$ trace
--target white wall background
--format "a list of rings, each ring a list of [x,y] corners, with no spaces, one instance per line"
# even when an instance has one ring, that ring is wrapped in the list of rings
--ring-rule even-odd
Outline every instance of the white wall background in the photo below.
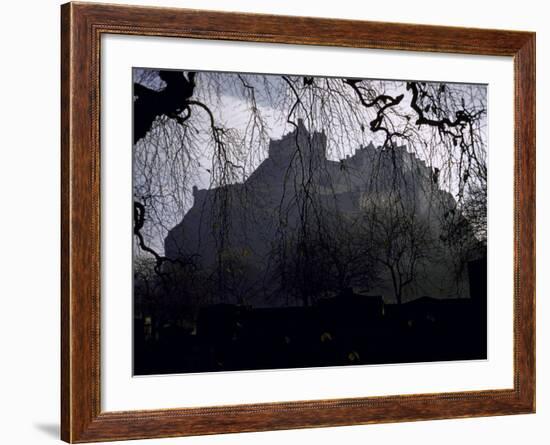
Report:
[[[0,148],[0,294],[2,298],[0,317],[0,443],[39,445],[58,441],[59,393],[59,24],[59,0],[28,0],[23,2],[5,2],[2,14],[0,49]],[[537,371],[538,375],[537,414],[494,418],[452,420],[231,435],[176,439],[151,440],[146,443],[201,444],[205,445],[302,443],[391,444],[456,444],[490,442],[504,445],[525,442],[536,445],[548,443],[550,436],[550,319],[550,306],[545,298],[550,290],[550,274],[544,273],[550,264],[550,236],[543,228],[550,215],[550,200],[545,196],[550,190],[550,176],[543,171],[550,162],[550,138],[543,125],[550,119],[548,70],[550,62],[550,32],[545,2],[535,0],[488,2],[466,0],[456,3],[433,0],[394,0],[390,2],[359,2],[355,0],[343,0],[322,3],[318,0],[184,0],[131,0],[136,4],[363,19],[369,20],[532,30],[537,32],[538,124],[538,234]]]

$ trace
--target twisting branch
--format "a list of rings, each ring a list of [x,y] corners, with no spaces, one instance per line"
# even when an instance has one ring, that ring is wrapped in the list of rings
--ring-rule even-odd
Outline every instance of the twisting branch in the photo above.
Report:
[[[376,112],[376,117],[372,120],[369,123],[370,130],[374,133],[381,131],[385,134],[385,140],[383,146],[386,147],[392,146],[392,139],[395,137],[399,137],[404,138],[405,136],[402,132],[390,131],[387,127],[382,125],[384,120],[386,117],[385,111],[400,104],[404,97],[403,94],[393,97],[386,94],[381,94],[374,97],[371,101],[367,101],[358,85],[362,81],[359,79],[344,79],[343,82],[352,88],[363,107],[368,109],[374,107],[378,108]]]
[[[178,264],[182,266],[190,266],[196,268],[193,258],[199,256],[196,254],[189,256],[187,262],[180,258],[174,259],[161,255],[154,249],[147,245],[141,232],[145,222],[145,206],[141,203],[137,201],[134,201],[134,228],[133,232],[137,239],[140,249],[152,255],[155,259],[155,272],[160,276],[167,276],[168,274],[162,271],[162,267],[165,262],[168,262],[174,264]]]
[[[195,88],[195,72],[189,72],[186,78],[181,72],[175,71],[159,71],[159,76],[166,84],[165,88],[159,91],[149,88],[138,83],[134,83],[134,144],[144,137],[151,129],[154,121],[160,116],[165,115],[178,121],[182,122],[188,119],[190,115],[190,111],[188,107],[188,99],[193,95]],[[184,111],[188,112],[186,117],[180,119],[179,115]]]

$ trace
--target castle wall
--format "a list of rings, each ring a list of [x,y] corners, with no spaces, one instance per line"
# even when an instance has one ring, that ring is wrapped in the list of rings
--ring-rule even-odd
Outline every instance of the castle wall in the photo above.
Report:
[[[289,304],[289,295],[281,295],[281,273],[275,263],[285,248],[292,254],[293,239],[304,233],[311,233],[318,243],[323,243],[321,229],[335,240],[371,212],[387,211],[389,216],[397,208],[414,216],[415,223],[420,223],[427,243],[431,243],[429,258],[420,258],[417,265],[418,273],[414,280],[404,288],[402,297],[405,301],[426,295],[438,298],[469,297],[467,274],[455,268],[456,253],[441,241],[444,232],[445,214],[456,204],[450,194],[439,189],[433,170],[403,147],[384,151],[371,145],[357,149],[354,155],[340,161],[331,161],[326,158],[326,137],[322,132],[309,135],[301,121],[296,130],[275,141],[270,141],[268,157],[244,183],[227,186],[222,189],[194,190],[195,203],[179,224],[171,230],[165,241],[166,255],[172,258],[197,255],[201,269],[212,270],[225,261],[229,266],[223,272],[246,291],[246,297],[229,296],[233,303],[247,302],[257,306],[275,306]],[[382,295],[388,303],[395,298],[389,268],[379,267],[379,281],[363,291]],[[470,232],[468,242],[476,244]],[[242,274],[234,277],[236,269]]]

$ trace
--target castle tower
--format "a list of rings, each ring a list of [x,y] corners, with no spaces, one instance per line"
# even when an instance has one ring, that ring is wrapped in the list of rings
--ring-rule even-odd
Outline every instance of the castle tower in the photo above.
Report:
[[[317,161],[322,161],[326,160],[326,149],[327,139],[324,132],[318,132],[310,133],[304,124],[303,119],[299,119],[294,131],[288,133],[278,140],[271,140],[269,145],[268,152],[268,157],[277,164],[288,165],[292,162],[299,161],[308,162],[312,160]]]

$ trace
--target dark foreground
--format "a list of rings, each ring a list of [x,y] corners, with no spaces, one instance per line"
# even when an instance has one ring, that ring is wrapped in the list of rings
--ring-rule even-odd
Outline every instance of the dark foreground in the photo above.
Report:
[[[213,305],[201,309],[195,328],[172,325],[154,327],[137,318],[134,324],[134,375],[140,375],[223,371],[316,367],[351,365],[487,359],[486,298],[441,300],[424,297],[401,305],[383,304],[381,297],[366,297],[353,294],[324,301],[312,307],[298,307],[254,309],[230,305]]]

